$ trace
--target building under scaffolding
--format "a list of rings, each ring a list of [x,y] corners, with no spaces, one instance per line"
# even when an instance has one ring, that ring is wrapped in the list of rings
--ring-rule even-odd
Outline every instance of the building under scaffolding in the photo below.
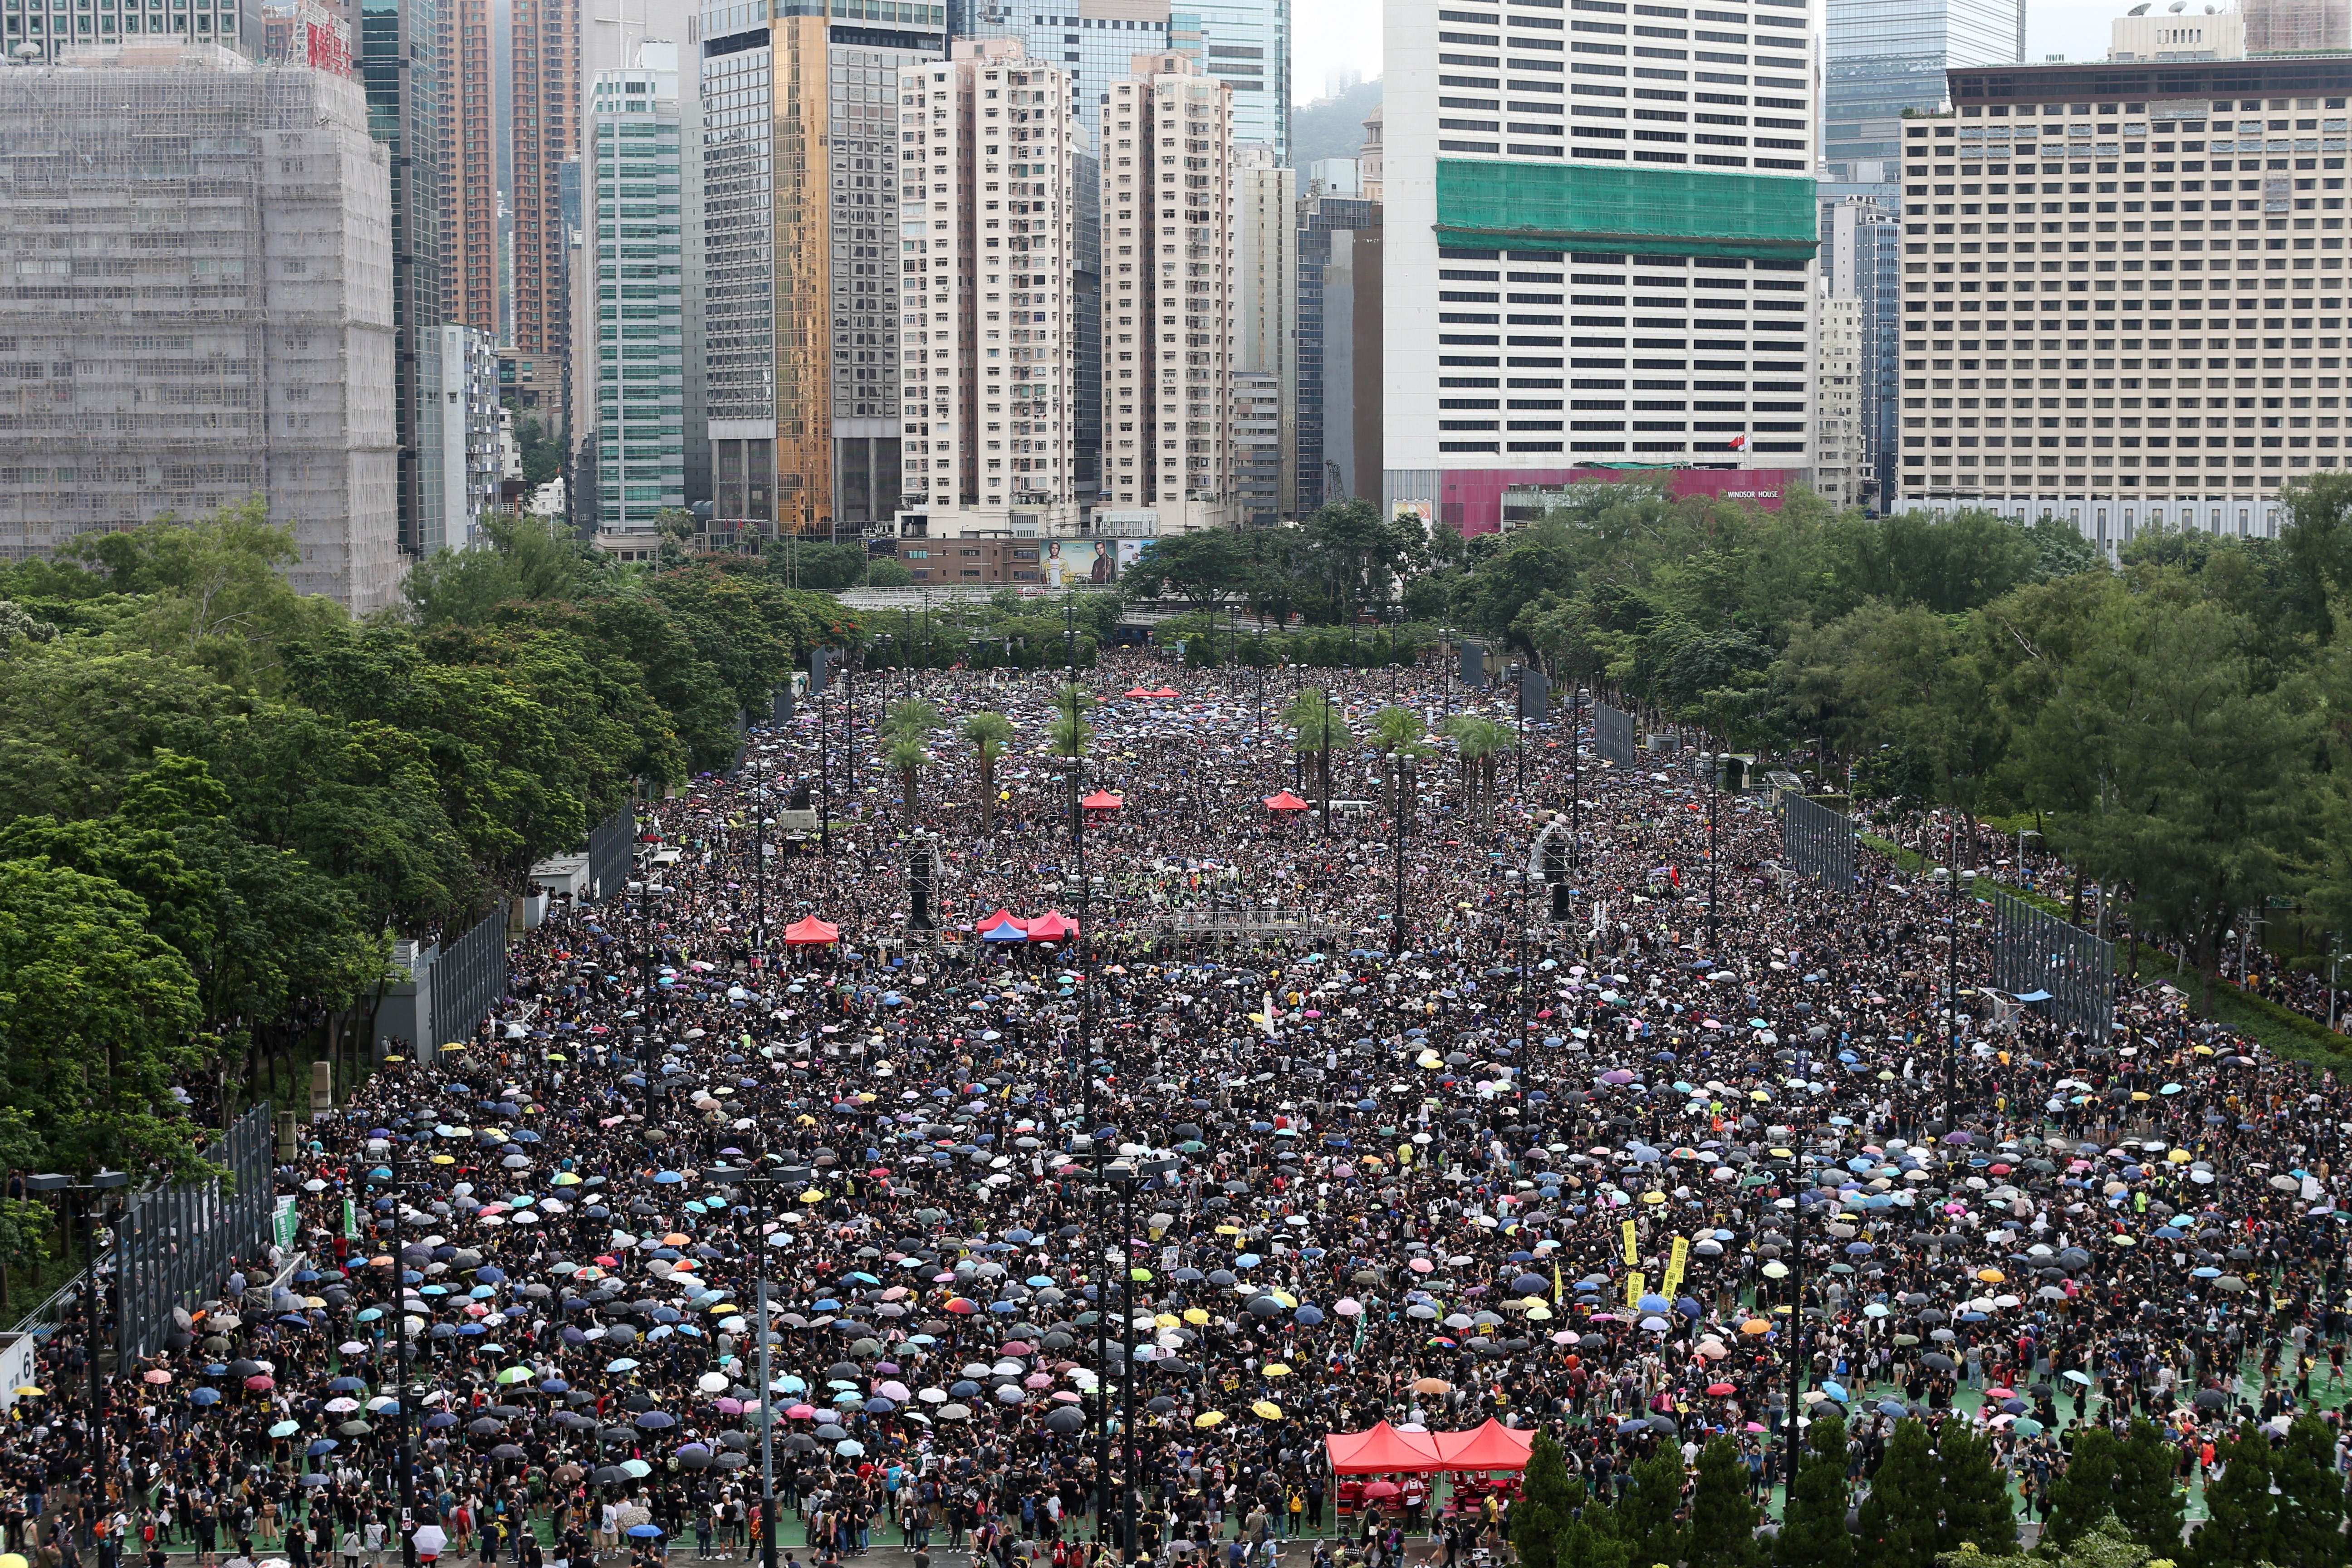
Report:
[[[215,45],[163,42],[72,51],[63,63],[0,69],[0,556],[44,555],[79,533],[129,528],[168,513],[185,519],[261,494],[275,522],[293,524],[300,552],[292,582],[363,611],[393,601],[400,586],[388,153],[371,139],[362,86],[328,70],[256,66]]]

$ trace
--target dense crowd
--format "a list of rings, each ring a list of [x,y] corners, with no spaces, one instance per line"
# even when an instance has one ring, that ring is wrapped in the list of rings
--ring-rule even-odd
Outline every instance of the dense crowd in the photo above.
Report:
[[[1360,1552],[1390,1550],[1373,1524],[1441,1526],[1458,1546],[1496,1525],[1479,1482],[1372,1494],[1328,1470],[1323,1437],[1369,1427],[1546,1426],[1604,1489],[1657,1447],[1734,1434],[1761,1497],[1780,1481],[1790,1410],[1844,1413],[1863,1478],[1902,1415],[1985,1427],[2032,1508],[2073,1424],[2143,1414],[2162,1426],[2190,1478],[2218,1424],[2327,1404],[2343,1378],[2342,1089],[2186,1015],[2165,992],[2135,992],[2105,1038],[2070,1034],[1987,994],[1990,928],[1940,883],[1864,852],[1856,887],[1832,891],[1782,870],[1779,822],[1761,795],[1717,795],[1686,755],[1611,768],[1576,746],[1568,710],[1500,762],[1493,808],[1477,807],[1440,738],[1450,715],[1501,707],[1430,670],[1339,675],[1328,693],[1359,735],[1393,697],[1429,736],[1400,846],[1380,759],[1360,748],[1335,767],[1332,814],[1266,805],[1282,788],[1322,800],[1276,719],[1296,676],[1189,671],[1130,653],[1080,676],[1096,706],[1076,831],[1066,761],[1045,751],[1058,682],[967,672],[858,676],[750,738],[744,765],[641,809],[640,868],[627,888],[556,912],[514,949],[510,995],[470,1041],[417,1041],[310,1127],[280,1178],[300,1217],[295,1254],[257,1257],[166,1350],[111,1380],[100,1495],[80,1335],[61,1331],[5,1432],[8,1546],[65,1563],[169,1550],[348,1568],[400,1553],[524,1564],[743,1552],[770,1474],[792,1552],[824,1561],[883,1543],[1089,1562],[1104,1521],[1164,1563],[1344,1524]],[[909,695],[939,707],[912,801],[877,726]],[[986,709],[1013,721],[988,833],[964,718]],[[1051,910],[1080,929],[1059,940],[1013,940]],[[930,931],[909,914],[935,841]],[[792,813],[803,800],[830,819],[823,851]]]

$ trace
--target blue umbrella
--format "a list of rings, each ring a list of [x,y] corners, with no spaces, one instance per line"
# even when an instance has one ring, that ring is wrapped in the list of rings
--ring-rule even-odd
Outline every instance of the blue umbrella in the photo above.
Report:
[[[210,1405],[217,1403],[221,1396],[217,1390],[207,1387],[201,1387],[191,1391],[189,1395],[190,1403],[200,1405]]]

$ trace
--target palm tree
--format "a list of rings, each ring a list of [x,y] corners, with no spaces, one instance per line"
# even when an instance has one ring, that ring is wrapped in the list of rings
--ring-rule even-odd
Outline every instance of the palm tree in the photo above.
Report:
[[[993,775],[996,756],[1013,737],[1013,729],[1003,714],[991,710],[971,713],[961,725],[961,736],[974,746],[978,759],[982,811],[982,835],[992,835],[993,811],[997,795]]]
[[[1492,801],[1497,756],[1510,743],[1510,732],[1502,725],[1478,715],[1458,715],[1447,725],[1447,732],[1454,740],[1463,768],[1465,788],[1474,815],[1483,819]]]
[[[1075,681],[1063,684],[1057,694],[1055,713],[1047,729],[1047,749],[1051,754],[1064,759],[1070,764],[1066,770],[1068,798],[1068,821],[1074,843],[1081,822],[1080,765],[1091,746],[1095,732],[1080,715],[1096,703]]]
[[[923,699],[907,699],[891,704],[882,728],[887,735],[920,740],[942,723],[940,712],[936,704]]]
[[[1330,797],[1330,766],[1333,749],[1351,745],[1343,706],[1332,702],[1325,688],[1303,689],[1277,721],[1296,732],[1295,749],[1303,755],[1312,755],[1319,791],[1327,805]]]
[[[1423,756],[1428,754],[1428,748],[1421,742],[1424,729],[1422,718],[1408,708],[1393,704],[1383,707],[1373,715],[1370,741],[1373,749],[1390,763],[1383,768],[1382,787],[1384,807],[1393,816],[1398,806],[1396,793],[1398,772],[1393,760],[1404,756]]]
[[[905,798],[905,820],[911,827],[916,813],[919,772],[930,761],[929,753],[919,740],[901,734],[892,740],[885,754],[886,764],[898,770],[901,777]]]

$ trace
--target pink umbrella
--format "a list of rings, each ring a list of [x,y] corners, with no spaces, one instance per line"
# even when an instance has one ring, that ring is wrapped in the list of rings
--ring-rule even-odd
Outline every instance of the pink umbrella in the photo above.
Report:
[[[895,1381],[885,1381],[875,1390],[879,1396],[902,1403],[912,1397],[910,1391],[902,1383]]]
[[[269,1390],[275,1387],[274,1378],[267,1374],[255,1374],[245,1379],[245,1387],[257,1392]]]
[[[802,1420],[814,1418],[818,1413],[814,1406],[805,1404],[796,1404],[787,1407],[783,1414],[786,1419]]]

